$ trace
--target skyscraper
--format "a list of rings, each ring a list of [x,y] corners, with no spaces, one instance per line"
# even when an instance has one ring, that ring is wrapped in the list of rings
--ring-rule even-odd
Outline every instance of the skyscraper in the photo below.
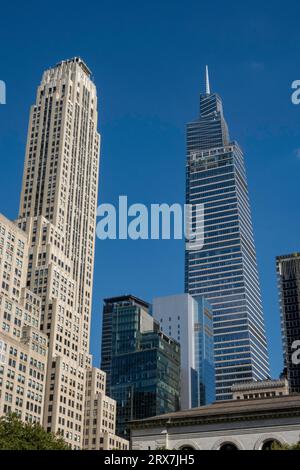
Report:
[[[206,70],[206,92],[200,96],[200,115],[197,120],[187,125],[186,202],[194,207],[190,221],[190,229],[195,230],[196,226],[195,204],[204,204],[204,245],[202,249],[185,251],[185,291],[193,295],[203,295],[213,306],[216,380],[216,396],[218,400],[231,398],[231,384],[241,381],[265,379],[269,374],[269,365],[264,323],[249,200],[243,153],[236,142],[230,140],[228,129],[223,113],[222,100],[216,93],[211,93],[207,67]]]
[[[181,355],[181,409],[183,410],[204,405],[209,404],[215,401],[214,345],[213,336],[213,326],[212,309],[208,302],[201,296],[192,297],[189,293],[176,295],[154,298],[153,303],[153,316],[160,324],[162,331],[170,337],[174,338],[180,343]]]
[[[299,347],[297,343],[300,339],[300,252],[288,255],[278,256],[276,260],[280,301],[282,338],[284,359],[284,364],[289,384],[290,392],[300,393],[300,367],[298,362],[293,361],[293,354]]]
[[[83,435],[90,436],[89,425],[97,429],[97,433],[107,433],[107,428],[97,421],[97,414],[92,421],[85,413],[85,405],[90,402],[86,394],[96,397],[100,394],[96,379],[89,384],[88,376],[97,377],[102,373],[92,368],[89,350],[96,220],[100,140],[97,130],[97,93],[88,68],[79,57],[59,63],[45,72],[37,91],[36,102],[31,108],[18,225],[27,234],[29,245],[27,287],[41,299],[40,329],[47,335],[49,344],[43,425],[48,431],[59,432],[73,448],[78,449],[84,446]],[[92,444],[94,448],[100,448],[102,444],[98,442]]]
[[[142,300],[129,295],[105,299],[106,319],[106,325],[108,321],[107,314],[110,310],[111,334],[109,342],[107,336],[104,340],[111,347],[110,360],[101,365],[109,377],[110,386],[109,391],[110,396],[117,401],[117,432],[121,435],[128,437],[128,422],[134,419],[140,419],[165,413],[178,411],[180,399],[180,344],[175,340],[170,338],[160,330],[159,326],[150,313],[150,305]],[[107,353],[108,347],[101,350]]]

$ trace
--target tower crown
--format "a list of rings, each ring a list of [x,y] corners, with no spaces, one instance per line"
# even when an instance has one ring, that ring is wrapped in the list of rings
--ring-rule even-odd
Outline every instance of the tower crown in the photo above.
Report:
[[[74,58],[63,60],[57,63],[55,67],[60,67],[65,64],[75,64],[77,63],[88,76],[89,77],[91,77],[92,73],[91,71],[85,62],[79,57],[74,57]]]
[[[210,93],[210,85],[209,76],[208,67],[206,64],[205,77],[205,82],[206,94],[209,95]]]

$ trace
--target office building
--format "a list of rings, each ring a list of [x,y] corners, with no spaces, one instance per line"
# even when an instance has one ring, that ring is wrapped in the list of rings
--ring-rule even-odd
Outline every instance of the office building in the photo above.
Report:
[[[211,403],[215,400],[214,348],[213,335],[213,325],[212,310],[209,304],[203,297],[199,296],[192,297],[188,294],[177,295],[154,298],[153,303],[153,315],[160,324],[161,330],[170,337],[174,338],[180,343],[181,355],[181,409],[187,409]]]
[[[299,353],[296,351],[300,349],[300,258],[300,253],[295,253],[277,257],[277,266],[278,284],[280,300],[282,341],[284,357],[284,365],[291,393],[300,393],[300,378]]]
[[[177,341],[170,338],[162,332],[150,313],[150,304],[133,296],[127,295],[104,300],[106,313],[110,308],[111,314],[110,318],[111,340],[110,363],[101,366],[109,377],[110,385],[109,394],[117,403],[117,434],[128,437],[128,422],[134,419],[138,419],[178,410],[180,402],[180,347]],[[107,353],[108,339],[104,349]],[[105,320],[108,324],[107,316]]]
[[[40,299],[32,292],[26,288],[26,277],[28,258],[28,243],[26,235],[13,223],[0,214],[0,416],[7,413],[15,413],[25,422],[42,424],[43,420],[48,343],[47,336],[40,331]]]
[[[121,309],[124,311],[129,308],[129,312],[136,311],[139,316],[139,328],[141,333],[153,330],[153,317],[149,314],[150,310],[150,304],[142,300],[131,295],[126,295],[117,297],[109,298],[104,300],[102,319],[102,331],[101,354],[101,368],[106,374],[106,391],[109,396],[110,394],[110,384],[112,363],[113,341],[113,326],[114,312]],[[125,343],[125,349],[128,347]]]
[[[80,58],[63,61],[45,71],[37,91],[35,104],[31,107],[19,215],[17,224],[28,241],[28,259],[26,265],[24,298],[31,297],[34,305],[27,314],[35,328],[41,329],[40,336],[48,345],[47,366],[44,371],[46,380],[41,404],[44,428],[50,432],[59,433],[73,449],[83,448],[86,377],[86,371],[91,369],[91,357],[89,353],[96,215],[98,182],[100,139],[97,129],[97,99],[96,88],[91,78],[91,72]],[[12,287],[11,299],[18,301],[19,285]],[[8,282],[5,278],[4,285],[6,290]],[[30,344],[31,339],[27,338],[25,344]]]
[[[193,296],[201,295],[209,301],[213,308],[214,328],[216,387],[216,400],[223,400],[232,398],[231,387],[233,383],[248,380],[262,380],[269,377],[269,364],[257,266],[247,182],[243,153],[236,141],[230,141],[228,129],[223,112],[222,100],[218,94],[211,92],[207,69],[206,71],[206,92],[200,96],[200,117],[187,125],[186,203],[192,205],[192,212],[187,224],[190,232],[203,230],[197,223],[197,205],[204,208],[204,247],[188,244],[185,254],[185,291]]]

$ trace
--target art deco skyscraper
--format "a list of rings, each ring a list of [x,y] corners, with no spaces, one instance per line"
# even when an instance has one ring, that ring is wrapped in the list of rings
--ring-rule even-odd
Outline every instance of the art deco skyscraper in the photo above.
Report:
[[[89,353],[96,215],[100,138],[97,129],[97,97],[95,85],[91,79],[91,72],[81,59],[75,58],[60,63],[45,72],[37,91],[36,102],[31,108],[22,191],[20,204],[18,224],[28,235],[30,244],[27,287],[41,298],[41,330],[49,337],[49,353],[44,414],[44,425],[47,430],[61,433],[73,447],[80,448],[83,444],[86,370],[91,367],[91,357]]]
[[[215,93],[211,93],[207,68],[206,71],[206,92],[200,96],[200,115],[198,119],[187,125],[186,204],[204,204],[204,247],[198,250],[186,250],[185,265],[185,291],[193,295],[203,295],[213,306],[216,379],[216,396],[218,400],[231,398],[231,384],[242,381],[265,379],[269,374],[269,365],[264,323],[249,201],[243,154],[237,143],[230,140],[227,124],[224,118],[221,98]],[[195,211],[190,220],[190,228],[195,230]]]

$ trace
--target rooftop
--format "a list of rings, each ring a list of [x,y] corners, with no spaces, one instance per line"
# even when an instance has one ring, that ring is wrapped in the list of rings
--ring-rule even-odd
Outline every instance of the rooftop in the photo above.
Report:
[[[213,404],[187,410],[157,416],[137,421],[132,421],[131,428],[141,428],[161,426],[172,426],[181,425],[187,422],[194,424],[223,421],[235,421],[258,418],[262,416],[265,418],[275,413],[285,415],[300,416],[300,394],[294,395],[248,400],[232,400],[215,402]]]
[[[234,391],[240,391],[254,389],[252,390],[258,389],[279,388],[284,387],[288,385],[287,379],[281,379],[273,380],[269,379],[271,380],[251,381],[239,383],[232,385],[231,390]]]
[[[75,57],[70,59],[64,60],[56,64],[56,67],[58,67],[64,64],[74,63],[78,63],[78,64],[86,74],[90,77],[92,73],[91,71],[85,62],[79,57]]]
[[[290,254],[284,255],[280,255],[275,258],[278,260],[278,261],[291,259],[292,258],[296,258],[300,257],[300,252],[295,252]]]
[[[132,303],[140,305],[146,308],[149,308],[150,306],[151,305],[147,302],[139,298],[132,295],[124,295],[120,296],[109,298],[104,299],[104,303],[107,304],[115,304],[127,302],[132,302]]]

